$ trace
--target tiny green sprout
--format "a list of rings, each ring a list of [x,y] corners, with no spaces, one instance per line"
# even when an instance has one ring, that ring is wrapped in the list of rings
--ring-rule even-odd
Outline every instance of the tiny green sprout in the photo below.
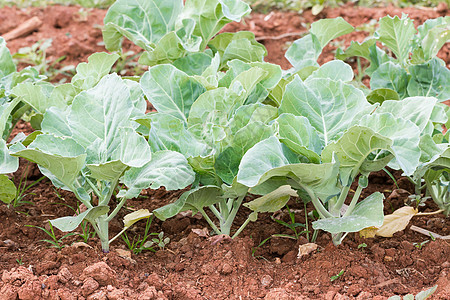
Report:
[[[368,247],[367,246],[367,244],[366,243],[362,243],[358,245],[357,249],[364,248]]]
[[[424,241],[419,243],[413,243],[414,246],[419,249],[423,249],[422,248],[428,241],[429,243],[429,240]]]
[[[436,240],[436,236],[435,238],[431,232],[429,234],[432,241],[435,241]]]
[[[21,267],[24,263],[22,260],[22,256],[20,259],[16,259],[16,261]]]
[[[338,279],[344,274],[345,270],[343,268],[339,273],[335,275],[330,277],[330,281],[332,282]]]

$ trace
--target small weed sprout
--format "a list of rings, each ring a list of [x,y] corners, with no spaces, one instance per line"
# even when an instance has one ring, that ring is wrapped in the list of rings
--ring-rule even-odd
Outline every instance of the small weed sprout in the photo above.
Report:
[[[357,249],[360,250],[358,249],[363,249],[367,247],[367,244],[366,243],[362,243],[358,245]]]
[[[332,282],[338,279],[344,274],[345,270],[343,268],[339,273],[335,275],[330,277],[330,281]]]
[[[59,249],[60,250],[66,246],[62,244],[63,240],[68,237],[74,235],[78,234],[74,232],[73,232],[63,235],[61,238],[57,239],[52,225],[49,221],[49,226],[50,230],[47,230],[46,228],[33,225],[26,225],[24,226],[37,228],[45,232],[51,239],[44,239],[39,241],[43,242],[50,243],[50,247]]]

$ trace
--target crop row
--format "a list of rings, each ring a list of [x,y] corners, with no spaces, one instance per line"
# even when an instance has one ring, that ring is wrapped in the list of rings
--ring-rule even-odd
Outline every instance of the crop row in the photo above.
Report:
[[[316,61],[329,41],[356,30],[341,18],[321,20],[312,24],[309,33],[293,43],[285,54],[293,68],[287,71],[263,60],[266,50],[250,32],[218,33],[226,23],[240,20],[251,11],[249,6],[240,0],[191,0],[117,0],[110,8],[104,20],[103,37],[107,50],[120,53],[124,36],[143,49],[139,62],[150,67],[141,77],[122,77],[110,72],[119,54],[93,53],[87,63],[80,63],[70,84],[52,85],[30,67],[17,71],[4,40],[0,37],[0,133],[0,198],[8,204],[16,194],[16,188],[6,174],[17,171],[19,156],[35,163],[56,187],[71,191],[87,209],[77,215],[51,220],[52,225],[63,231],[74,231],[84,219],[91,223],[101,241],[103,251],[110,251],[108,225],[127,200],[138,196],[143,189],[165,187],[168,191],[189,188],[178,200],[151,212],[162,221],[186,210],[200,212],[216,233],[237,236],[249,222],[257,220],[259,213],[276,211],[285,206],[292,195],[312,202],[319,216],[312,228],[331,232],[334,244],[339,244],[348,233],[373,228],[377,234],[386,236],[393,234],[383,226],[383,193],[377,192],[360,201],[361,191],[369,185],[369,173],[389,167],[402,170],[416,186],[415,200],[419,202],[430,196],[447,216],[450,211],[449,188],[450,149],[448,128],[450,109],[440,102],[450,99],[450,71],[436,53],[450,38],[450,17],[429,20],[416,29],[408,16],[381,18],[376,33],[362,43],[352,42],[349,48],[337,51],[336,59],[320,66]],[[343,61],[351,57],[364,58],[371,63],[362,75],[370,76],[370,90],[355,78],[352,67]],[[7,143],[13,127],[25,113],[36,131],[26,137],[22,132]],[[252,212],[236,232],[231,232],[234,219],[242,204]],[[125,229],[150,214],[141,210],[124,217]],[[357,187],[347,206],[345,202],[355,180]],[[111,211],[109,205],[114,194],[119,204]],[[254,200],[243,204],[247,194],[260,196]],[[145,113],[148,100],[157,111]]]

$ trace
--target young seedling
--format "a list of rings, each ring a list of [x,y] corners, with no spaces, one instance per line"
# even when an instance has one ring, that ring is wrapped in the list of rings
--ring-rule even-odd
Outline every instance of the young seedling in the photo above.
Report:
[[[358,249],[363,249],[367,247],[367,244],[366,243],[362,243],[358,245],[357,249],[360,250]]]
[[[342,274],[343,275],[345,271],[343,268],[339,273],[335,275],[330,277],[330,281],[332,282],[340,278],[341,278]]]
[[[49,222],[49,226],[50,230],[45,229],[47,228],[31,225],[26,225],[24,226],[37,228],[39,229],[46,233],[51,239],[44,239],[39,241],[44,242],[50,244],[50,247],[56,248],[59,250],[67,246],[63,244],[63,240],[68,237],[72,236],[77,234],[74,232],[66,234],[59,238],[56,238],[55,232],[51,222]]]
[[[286,204],[286,208],[288,212],[290,218],[290,222],[288,223],[282,220],[277,219],[272,216],[271,217],[275,222],[290,229],[294,232],[294,235],[278,234],[273,235],[273,236],[280,237],[284,237],[293,239],[298,240],[301,234],[307,233],[306,229],[302,231],[297,231],[297,227],[301,227],[305,228],[306,226],[305,224],[297,223],[295,221],[295,213],[289,209],[289,208]]]

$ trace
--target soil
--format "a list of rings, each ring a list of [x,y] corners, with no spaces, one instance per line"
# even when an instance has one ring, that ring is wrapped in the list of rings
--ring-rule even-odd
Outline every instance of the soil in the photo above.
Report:
[[[80,234],[63,238],[63,233],[55,231],[57,238],[61,238],[62,249],[49,248],[50,244],[42,241],[50,238],[41,230],[27,225],[49,228],[47,220],[74,214],[78,203],[71,193],[53,188],[49,180],[44,179],[27,191],[24,200],[29,202],[17,207],[0,205],[0,299],[384,299],[396,294],[417,293],[438,284],[438,289],[431,299],[450,299],[450,245],[448,240],[435,240],[411,230],[410,226],[415,225],[444,236],[450,234],[450,219],[441,214],[413,218],[409,227],[390,238],[363,239],[357,234],[349,234],[341,245],[336,247],[331,242],[329,234],[319,231],[317,241],[318,248],[307,255],[298,258],[299,246],[308,242],[304,233],[297,239],[274,237],[262,243],[273,234],[294,235],[291,230],[273,221],[271,217],[289,221],[287,209],[273,214],[260,214],[256,222],[250,224],[235,241],[225,237],[209,236],[208,224],[197,215],[181,214],[165,222],[154,220],[150,228],[150,232],[163,232],[170,240],[166,247],[155,252],[145,251],[137,255],[130,252],[121,238],[112,243],[110,253],[102,254],[97,237],[91,237],[85,244]],[[74,64],[85,60],[93,52],[104,51],[100,27],[106,11],[76,7],[50,6],[45,8],[20,9],[7,7],[0,9],[0,34],[4,34],[33,16],[38,16],[43,22],[42,26],[32,34],[8,42],[8,46],[13,53],[42,39],[53,38],[52,46],[47,50],[47,58],[50,62],[65,56],[55,67]],[[436,9],[398,8],[364,8],[349,5],[334,9],[326,9],[318,16],[313,16],[309,10],[302,14],[273,12],[267,15],[253,14],[242,24],[228,24],[226,31],[252,30],[268,50],[267,61],[279,64],[286,69],[290,66],[283,56],[288,44],[299,36],[279,38],[281,34],[304,32],[307,25],[320,18],[341,16],[353,25],[358,26],[388,14],[408,13],[419,26],[426,19],[449,15],[448,7],[441,5]],[[370,176],[370,186],[364,191],[363,198],[377,190],[386,194],[385,214],[403,206],[413,189],[406,178],[402,178],[400,172],[393,172],[401,190],[392,193],[397,187],[385,172],[377,172]],[[126,213],[139,208],[155,209],[176,199],[182,191],[170,192],[161,189],[144,191],[140,198],[130,201],[110,226],[111,237],[122,229],[121,219]],[[320,58],[321,63],[331,60],[336,46],[343,45],[348,46],[350,40],[362,41],[368,32],[358,30],[327,46]],[[22,161],[20,169],[13,175],[16,185],[25,177],[28,185],[41,177],[35,165]],[[296,222],[306,223],[303,203],[298,199],[292,199],[288,205],[295,214]],[[129,230],[128,235],[131,239],[144,234],[145,222],[141,221]],[[450,61],[450,47],[447,43],[438,55],[449,65]],[[243,207],[238,214],[235,224],[240,225],[247,217],[248,211]],[[419,209],[430,212],[438,209],[431,201]],[[15,131],[31,131],[29,124],[20,122]],[[331,278],[342,271],[342,275],[332,282]],[[127,44],[134,52],[140,50]]]

